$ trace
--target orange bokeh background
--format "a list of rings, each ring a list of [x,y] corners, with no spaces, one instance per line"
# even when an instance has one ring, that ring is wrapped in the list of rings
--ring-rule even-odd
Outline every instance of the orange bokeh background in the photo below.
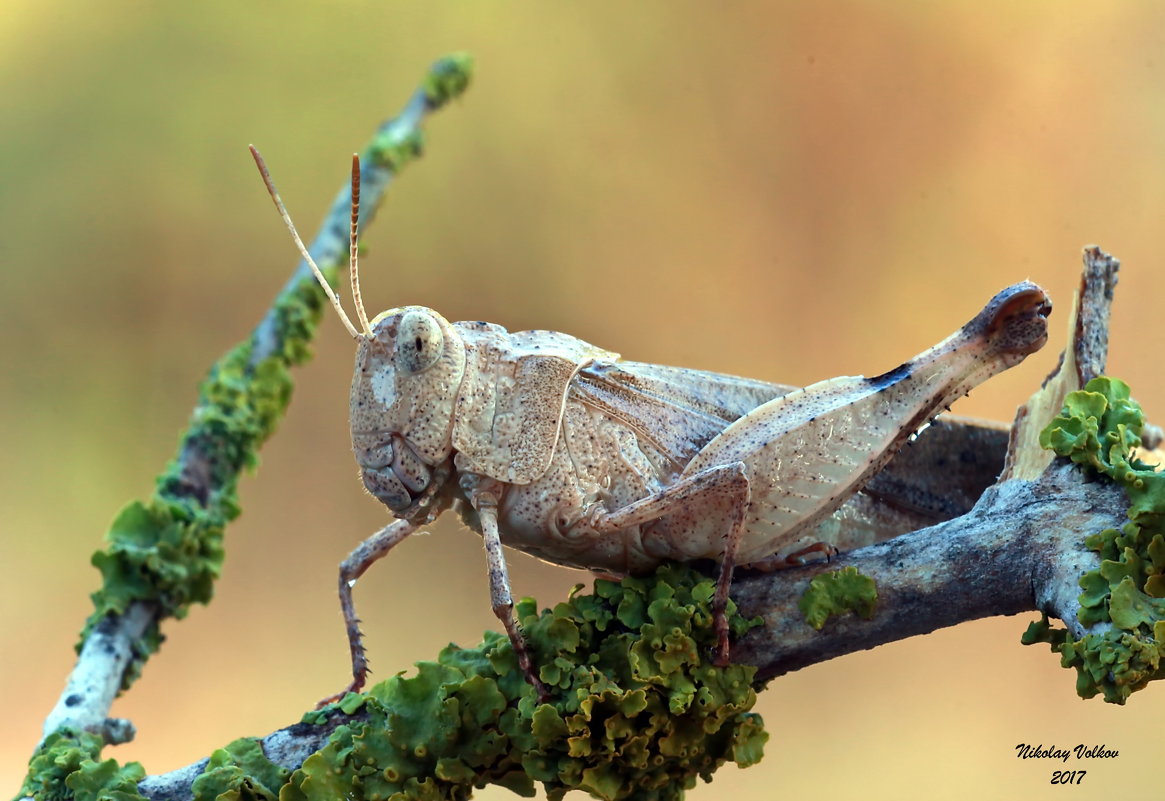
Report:
[[[98,6],[3,0],[0,18],[0,304],[3,434],[0,449],[0,680],[8,722],[0,736],[0,784],[11,794],[73,660],[72,646],[98,578],[87,558],[121,504],[144,495],[174,448],[206,366],[252,327],[296,260],[245,151],[259,143],[301,228],[312,230],[344,180],[348,156],[405,99],[433,59],[454,49],[473,52],[479,69],[468,95],[430,121],[427,156],[396,183],[367,242],[365,297],[372,308],[420,302],[457,318],[563,330],[634,358],[796,383],[890,368],[958,327],[1002,286],[1030,276],[1057,300],[1051,346],[955,407],[964,414],[1007,419],[1054,364],[1084,244],[1097,243],[1124,261],[1112,324],[1111,372],[1128,380],[1152,418],[1165,418],[1160,303],[1165,294],[1159,221],[1165,202],[1165,5],[918,2],[552,4],[108,2]],[[764,763],[745,771],[729,768],[691,798],[927,798],[1148,796],[1161,750],[1165,687],[1152,686],[1123,708],[1076,699],[1073,678],[1045,648],[1022,648],[1017,641],[1031,615],[971,623],[812,667],[773,682],[759,704],[772,736]],[[244,515],[228,532],[228,558],[215,603],[165,627],[170,640],[114,711],[138,724],[138,741],[106,753],[161,773],[192,761],[234,738],[282,727],[346,679],[346,649],[334,592],[336,563],[387,515],[361,488],[347,444],[346,412],[351,346],[339,325],[327,320],[312,364],[300,371],[292,409],[242,488]],[[356,593],[379,677],[492,629],[480,540],[445,520],[374,568]],[[515,591],[554,603],[583,575],[512,554]],[[1068,764],[1015,758],[1016,744],[1106,744],[1119,758]],[[1087,768],[1086,787],[1066,790],[1048,784],[1053,769]]]

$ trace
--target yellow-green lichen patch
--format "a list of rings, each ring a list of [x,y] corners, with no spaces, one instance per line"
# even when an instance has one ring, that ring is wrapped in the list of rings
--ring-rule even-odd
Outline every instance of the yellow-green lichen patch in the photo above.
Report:
[[[464,93],[470,82],[473,70],[473,57],[467,52],[455,52],[444,57],[434,64],[422,85],[426,98],[431,110],[435,110]]]
[[[877,590],[873,579],[860,573],[855,567],[849,566],[839,570],[820,574],[814,578],[799,600],[799,608],[808,624],[816,630],[821,630],[831,616],[852,612],[865,619],[873,618],[877,602]]]
[[[380,129],[364,156],[364,161],[395,173],[422,154],[424,147],[424,134],[407,115]],[[468,53],[454,53],[439,60],[430,70],[421,88],[425,111],[435,111],[453,99],[459,97],[468,87],[472,76],[473,59]]]
[[[204,771],[192,784],[193,801],[268,801],[275,801],[281,788],[290,775],[291,771],[276,765],[267,759],[259,743],[255,739],[245,738],[235,741],[212,754]]]
[[[78,733],[65,729],[49,735],[37,750],[30,762],[29,769],[17,798],[30,797],[43,801],[142,801],[135,785],[145,776],[144,768],[136,762],[121,766],[114,760],[97,761],[104,741],[98,736],[88,733]]]
[[[322,801],[342,796],[353,799],[461,799],[485,784],[500,784],[522,795],[532,795],[535,781],[543,784],[550,800],[578,788],[602,799],[674,799],[728,760],[746,766],[759,761],[766,738],[759,716],[749,712],[755,701],[754,668],[737,665],[717,669],[706,661],[716,641],[710,610],[713,583],[686,566],[665,566],[652,578],[596,581],[594,595],[577,595],[540,615],[529,598],[520,603],[517,610],[543,681],[550,687],[550,702],[541,704],[523,678],[506,637],[490,632],[476,649],[446,648],[436,662],[419,664],[416,676],[389,678],[363,696],[363,721],[338,728],[326,748],[308,758],[280,794],[281,801]],[[752,625],[730,610],[733,630],[739,634]],[[308,715],[307,722],[322,720],[326,710]]]
[[[1078,671],[1077,692],[1086,699],[1102,693],[1106,701],[1120,703],[1154,679],[1165,677],[1165,596],[1165,476],[1134,457],[1140,441],[1143,415],[1138,404],[1131,399],[1128,386],[1115,378],[1099,377],[1066,398],[1064,409],[1040,434],[1041,445],[1122,485],[1129,499],[1128,522],[1120,529],[1108,529],[1085,538],[1085,545],[1100,554],[1101,568],[1081,576],[1078,619],[1086,626],[1111,624],[1076,641],[1067,630],[1052,628],[1047,618],[1031,624],[1021,640],[1025,643],[1046,642],[1061,655],[1061,663]]]

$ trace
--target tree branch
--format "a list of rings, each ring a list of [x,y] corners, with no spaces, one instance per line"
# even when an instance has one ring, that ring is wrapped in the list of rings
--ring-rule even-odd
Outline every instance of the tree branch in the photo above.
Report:
[[[1122,523],[1126,503],[1120,488],[1105,482],[1084,482],[1077,468],[1058,463],[1041,482],[1012,481],[991,490],[969,515],[840,556],[835,562],[804,567],[780,573],[743,576],[734,581],[733,596],[745,616],[763,616],[764,625],[745,634],[733,647],[733,660],[757,667],[756,682],[841,655],[983,617],[1042,610],[1071,622],[1078,635],[1084,632],[1075,617],[1080,574],[1100,565],[1097,555],[1083,547],[1083,535]],[[847,615],[831,621],[823,632],[806,625],[798,603],[811,580],[822,573],[851,565],[878,583],[878,611],[870,621]],[[337,727],[359,721],[362,715],[347,715],[336,709],[321,725],[295,724],[259,740],[266,757],[287,770],[299,769],[306,757],[324,748]],[[192,784],[206,768],[207,759],[172,772],[145,778],[137,788],[152,801],[190,801]]]
[[[965,516],[839,556],[833,563],[796,570],[780,576],[747,576],[735,582],[733,596],[744,615],[762,615],[766,625],[748,632],[734,647],[733,658],[758,667],[758,679],[766,679],[842,655],[984,617],[1040,610],[1064,621],[1078,638],[1084,633],[1076,618],[1080,575],[1100,567],[1099,555],[1083,547],[1084,536],[1125,522],[1127,502],[1120,487],[1106,482],[1085,482],[1078,467],[1056,463],[1039,482],[1011,480],[988,490],[974,510]],[[850,615],[831,620],[823,632],[810,628],[798,606],[812,579],[825,572],[852,566],[877,583],[877,613],[869,621]]]

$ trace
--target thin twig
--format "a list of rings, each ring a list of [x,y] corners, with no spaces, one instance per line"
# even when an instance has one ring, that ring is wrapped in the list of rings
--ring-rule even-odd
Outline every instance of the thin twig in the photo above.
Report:
[[[141,639],[171,613],[159,605],[141,600],[130,602],[122,614],[108,614],[89,629],[76,664],[59,699],[43,725],[44,737],[63,727],[102,734],[108,741],[132,738],[132,728],[124,722],[106,719],[112,702],[125,683],[126,670],[146,657]],[[270,429],[263,430],[242,448],[231,430],[208,430],[199,426],[220,401],[203,393],[192,415],[192,425],[183,440],[178,456],[160,480],[159,491],[168,503],[185,503],[214,513],[224,523],[235,515],[231,508],[233,485],[252,450],[258,447]],[[422,152],[421,127],[427,116],[465,89],[470,64],[464,56],[440,60],[400,113],[380,126],[363,157],[362,188],[365,212],[360,221],[360,228],[367,226],[397,171]],[[247,352],[250,373],[272,358],[287,367],[306,360],[307,343],[315,329],[312,321],[286,320],[286,308],[292,300],[314,293],[323,296],[303,259],[252,334]],[[345,183],[310,249],[318,263],[334,268],[347,260],[351,188]],[[211,370],[212,378],[237,351],[232,351]]]

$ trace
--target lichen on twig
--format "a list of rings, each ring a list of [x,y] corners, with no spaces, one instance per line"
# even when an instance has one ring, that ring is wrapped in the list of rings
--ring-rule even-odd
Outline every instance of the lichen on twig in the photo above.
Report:
[[[80,637],[78,661],[56,706],[45,720],[44,732],[58,750],[68,744],[93,758],[94,743],[132,737],[126,726],[111,725],[106,716],[115,695],[131,684],[161,641],[160,625],[166,618],[182,618],[191,604],[209,602],[222,565],[224,527],[239,514],[237,483],[244,469],[256,465],[258,449],[274,430],[292,395],[290,368],[305,362],[324,306],[324,294],[302,261],[251,336],[222,357],[208,372],[176,456],[158,478],[151,498],[130,503],[116,516],[106,536],[107,546],[92,557],[103,576],[103,586],[92,595],[95,608]],[[422,153],[422,125],[427,115],[461,94],[468,85],[472,64],[468,56],[457,54],[437,61],[401,113],[381,126],[365,150],[362,169],[364,209],[361,226],[367,225],[395,174]],[[309,249],[331,281],[347,256],[350,189],[341,190],[321,231]],[[31,773],[24,792],[52,795]]]
[[[1082,637],[1074,635],[1073,628],[1051,628],[1047,614],[1030,626],[1023,639],[1024,643],[1047,642],[1061,657],[1062,665],[1078,670],[1077,692],[1085,699],[1102,693],[1106,701],[1123,704],[1131,694],[1165,674],[1165,476],[1135,456],[1141,444],[1143,416],[1140,406],[1130,398],[1129,386],[1118,380],[1100,376],[1066,397],[1063,411],[1044,428],[1040,441],[1045,447],[1124,488],[1128,501],[1128,521],[1118,528],[1111,526],[1088,537],[1084,544],[1100,556],[1100,566],[1081,575],[1077,621],[1089,628]]]

